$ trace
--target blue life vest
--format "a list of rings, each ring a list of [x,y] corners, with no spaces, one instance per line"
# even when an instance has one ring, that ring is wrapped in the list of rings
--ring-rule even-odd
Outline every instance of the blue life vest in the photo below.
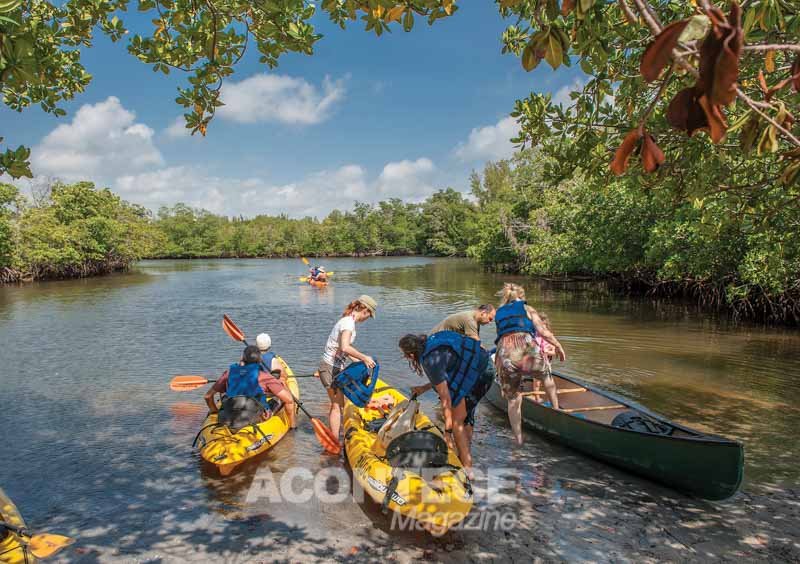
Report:
[[[374,369],[370,371],[363,362],[359,361],[351,364],[337,375],[334,380],[334,387],[339,388],[350,401],[357,406],[363,408],[368,404],[374,391],[378,379],[379,365],[375,365]]]
[[[505,335],[518,332],[530,333],[533,337],[537,334],[533,323],[528,316],[525,306],[526,302],[523,300],[516,300],[506,304],[497,309],[495,319],[497,336],[496,343]]]
[[[276,354],[272,352],[266,352],[262,354],[262,361],[266,369],[265,372],[271,372],[272,368],[272,363],[276,356]]]
[[[225,394],[228,397],[244,396],[256,399],[261,403],[266,406],[266,396],[258,381],[260,366],[258,363],[252,363],[242,366],[238,363],[230,366],[229,369],[227,386]]]
[[[480,376],[484,372],[489,361],[489,354],[482,349],[479,341],[453,331],[442,331],[431,334],[427,338],[425,348],[419,361],[423,362],[432,351],[441,347],[448,347],[456,353],[458,360],[455,370],[447,374],[447,381],[452,407],[456,407],[462,399],[466,397],[475,385]]]
[[[314,278],[318,277],[320,273],[319,269],[315,267],[311,269],[311,276]]]

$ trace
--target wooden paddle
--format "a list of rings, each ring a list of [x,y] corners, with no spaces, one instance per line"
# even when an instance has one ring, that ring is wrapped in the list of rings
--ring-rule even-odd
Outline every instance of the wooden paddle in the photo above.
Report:
[[[316,436],[319,441],[326,451],[332,454],[339,454],[341,451],[341,446],[338,439],[333,433],[322,421],[314,417],[303,407],[303,403],[298,400],[290,390],[289,391],[294,401],[300,409],[310,420]],[[244,334],[229,317],[225,314],[222,321],[223,330],[233,339],[242,343],[249,347]],[[270,369],[261,362],[262,368],[269,373]]]
[[[17,534],[22,542],[26,544],[31,553],[37,558],[44,559],[52,556],[64,548],[72,544],[75,539],[61,535],[47,533],[43,533],[31,535],[27,530],[12,525],[4,522],[0,521],[0,526]]]

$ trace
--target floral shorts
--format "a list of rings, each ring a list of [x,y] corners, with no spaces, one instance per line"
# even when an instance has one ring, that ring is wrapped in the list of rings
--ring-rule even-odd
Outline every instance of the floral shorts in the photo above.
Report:
[[[519,393],[524,377],[534,377],[546,380],[553,377],[545,370],[545,364],[539,347],[532,336],[527,333],[512,333],[502,337],[498,343],[495,359],[495,366],[503,397],[507,399],[513,398]]]

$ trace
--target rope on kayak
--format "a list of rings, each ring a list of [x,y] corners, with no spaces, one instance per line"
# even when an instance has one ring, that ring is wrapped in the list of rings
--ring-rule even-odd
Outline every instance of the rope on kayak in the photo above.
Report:
[[[200,430],[195,437],[192,443],[192,448],[195,448],[196,446],[197,441],[202,433],[207,429],[209,428],[217,425],[217,423],[216,422],[205,426],[200,429]]]

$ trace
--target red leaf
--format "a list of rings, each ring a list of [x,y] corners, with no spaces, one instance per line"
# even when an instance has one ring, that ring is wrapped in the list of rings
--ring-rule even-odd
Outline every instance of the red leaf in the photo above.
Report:
[[[800,54],[798,54],[795,59],[792,65],[791,70],[793,87],[796,92],[800,92]]]
[[[569,15],[573,10],[575,8],[576,0],[563,0],[561,8],[561,14],[565,17]]]
[[[665,161],[665,157],[662,151],[657,145],[653,136],[648,133],[645,133],[642,145],[641,153],[644,170],[649,173],[655,172]]]
[[[627,169],[630,156],[633,152],[642,136],[642,131],[640,127],[632,130],[627,134],[617,150],[610,166],[612,172],[618,176],[623,174]]]
[[[704,111],[709,125],[709,131],[710,137],[713,143],[719,143],[724,139],[727,128],[727,123],[719,105],[711,104],[706,95],[698,97],[698,102]]]
[[[677,44],[679,37],[689,22],[689,19],[684,19],[670,24],[661,31],[647,48],[644,53],[640,65],[640,71],[645,80],[649,82],[656,80],[663,69],[668,63],[671,57],[672,51]]]
[[[685,131],[691,137],[697,130],[707,130],[709,126],[705,113],[698,101],[699,93],[697,87],[690,87],[682,90],[677,93],[670,103],[667,109],[666,116],[668,123],[674,128]]]

